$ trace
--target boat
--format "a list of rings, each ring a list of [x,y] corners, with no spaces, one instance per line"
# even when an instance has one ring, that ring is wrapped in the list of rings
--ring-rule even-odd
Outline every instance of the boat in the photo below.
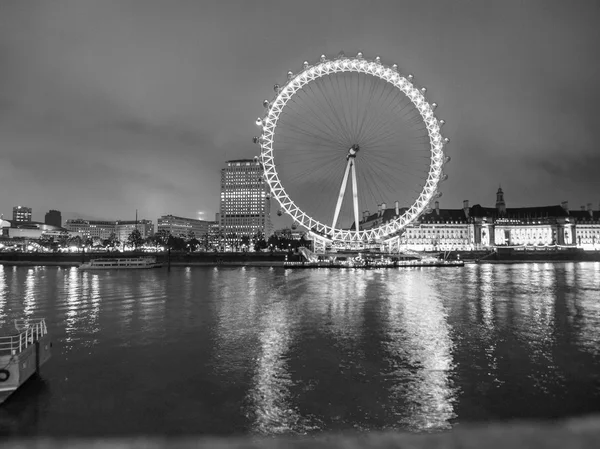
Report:
[[[15,320],[14,327],[0,327],[0,405],[33,375],[40,372],[40,367],[50,359],[52,343],[47,330],[45,318],[32,320]]]
[[[133,258],[101,258],[93,259],[88,262],[80,263],[79,270],[92,270],[115,269],[141,269],[158,268],[162,266],[162,264],[158,263],[156,257],[137,257]]]

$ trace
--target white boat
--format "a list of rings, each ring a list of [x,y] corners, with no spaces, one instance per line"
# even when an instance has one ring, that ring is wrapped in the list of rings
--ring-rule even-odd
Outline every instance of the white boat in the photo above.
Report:
[[[84,270],[120,269],[141,269],[158,268],[162,266],[159,262],[158,264],[156,257],[137,257],[133,258],[101,258],[93,259],[88,262],[80,264],[79,269]]]

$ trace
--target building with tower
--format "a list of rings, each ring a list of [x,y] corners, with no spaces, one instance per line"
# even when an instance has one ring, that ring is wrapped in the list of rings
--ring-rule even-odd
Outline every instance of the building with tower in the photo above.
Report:
[[[60,227],[62,226],[62,221],[61,212],[56,210],[48,210],[50,211],[45,214],[45,218],[44,223],[50,225]]]
[[[270,208],[269,187],[263,177],[263,169],[259,159],[249,159],[231,160],[226,162],[227,166],[221,170],[221,191],[219,217],[220,221],[220,232],[227,239],[238,240],[246,236],[250,237],[260,233],[267,238],[272,234],[272,225],[270,217]]]
[[[462,209],[441,209],[437,200],[434,208],[421,215],[415,222],[405,228],[400,240],[404,248],[416,251],[450,251],[483,250],[506,247],[528,248],[561,247],[577,247],[588,250],[600,250],[600,211],[594,211],[591,203],[575,211],[570,210],[566,201],[558,205],[515,208],[507,208],[502,187],[496,193],[496,207],[484,207],[478,204],[469,207],[469,200],[464,200]],[[404,210],[396,203],[395,208],[388,208],[384,202],[375,214],[365,213],[361,222],[362,229],[378,226],[399,216]]]
[[[30,207],[20,206],[13,206],[13,221],[22,223],[25,222],[32,222],[32,210]]]

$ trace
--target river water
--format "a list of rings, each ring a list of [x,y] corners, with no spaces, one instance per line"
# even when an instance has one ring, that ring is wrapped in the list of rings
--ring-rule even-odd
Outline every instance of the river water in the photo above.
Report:
[[[109,436],[138,434],[183,435],[266,435],[395,429],[415,432],[446,430],[463,423],[520,418],[545,419],[600,412],[600,263],[532,263],[508,265],[468,265],[463,268],[298,270],[278,268],[180,268],[133,271],[80,272],[76,268],[0,266],[0,323],[6,325],[16,318],[45,317],[53,339],[53,357],[42,369],[41,376],[28,382],[0,407],[0,435]]]

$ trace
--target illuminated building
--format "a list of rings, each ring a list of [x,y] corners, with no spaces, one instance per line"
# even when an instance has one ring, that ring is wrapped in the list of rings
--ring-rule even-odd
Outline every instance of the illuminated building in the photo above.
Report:
[[[592,204],[588,202],[587,207],[582,206],[580,211],[571,211],[570,214],[576,221],[575,230],[575,242],[577,246],[586,250],[600,250],[600,210],[596,211],[592,211]]]
[[[56,210],[48,210],[50,211],[45,214],[45,224],[61,227],[62,225],[62,221],[61,212]]]
[[[173,236],[188,239],[193,235],[193,237],[199,240],[208,235],[209,231],[209,227],[212,222],[208,221],[181,217],[170,215],[164,215],[158,218],[157,227],[158,231],[164,230]]]
[[[69,233],[66,229],[61,227],[43,223],[28,221],[30,222],[22,222],[0,219],[0,234],[3,238],[7,238],[11,239],[15,238],[30,239],[36,239],[52,237],[57,238],[64,236],[74,236],[78,234],[74,233]]]
[[[473,250],[474,224],[470,217],[470,209],[468,205],[468,201],[464,201],[462,209],[439,209],[439,201],[436,201],[434,209],[427,213],[422,215],[419,219],[410,226],[407,227],[401,241],[409,249],[417,251],[458,251]]]
[[[499,247],[577,246],[586,250],[600,249],[600,211],[593,211],[591,203],[577,211],[569,211],[568,202],[564,202],[559,205],[537,207],[507,208],[503,191],[500,187],[496,194],[496,207],[483,207],[479,204],[469,207],[469,202],[465,199],[462,209],[440,209],[437,200],[434,209],[423,214],[414,222],[406,227],[401,237],[401,243],[404,248],[416,251],[488,250]],[[363,213],[360,229],[366,229],[383,224],[401,215],[405,209],[399,208],[397,202],[394,208],[387,208],[385,203],[381,204],[376,214]]]
[[[226,161],[227,167],[221,170],[220,227],[221,233],[228,238],[239,239],[243,236],[251,236],[261,233],[267,238],[272,234],[272,226],[270,218],[270,209],[269,188],[263,177],[263,170],[258,158]]]
[[[114,231],[117,238],[120,242],[126,242],[131,234],[136,228],[140,233],[142,238],[145,239],[150,236],[154,234],[154,223],[150,220],[145,219],[141,219],[136,221],[134,220],[127,221],[117,220],[115,223],[115,229]]]
[[[32,216],[32,210],[30,207],[20,206],[14,206],[13,209],[13,221],[18,222],[31,222]]]
[[[502,246],[537,246],[560,245],[567,246],[574,245],[574,220],[569,216],[568,203],[564,202],[560,205],[536,207],[506,208],[502,188],[498,188],[496,208],[488,208],[477,205],[470,208],[470,215],[474,222],[474,249],[486,249]]]
[[[84,238],[88,238],[105,240],[109,238],[112,234],[116,234],[115,221],[92,220],[74,219],[68,219],[65,224],[65,228],[70,231],[79,233]]]

